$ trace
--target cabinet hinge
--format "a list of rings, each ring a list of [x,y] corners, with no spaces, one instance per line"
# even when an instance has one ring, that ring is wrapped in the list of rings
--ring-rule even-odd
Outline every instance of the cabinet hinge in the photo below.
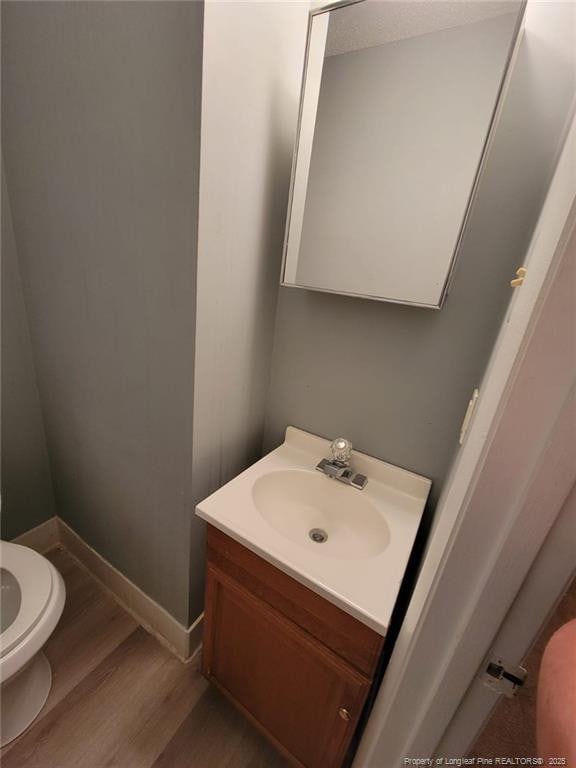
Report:
[[[479,397],[479,389],[475,388],[473,392],[470,400],[467,407],[461,427],[460,432],[459,440],[459,444],[462,445],[471,420]]]
[[[509,698],[513,698],[524,684],[527,676],[527,670],[522,666],[505,663],[500,657],[489,661],[482,676],[484,684],[492,690]]]

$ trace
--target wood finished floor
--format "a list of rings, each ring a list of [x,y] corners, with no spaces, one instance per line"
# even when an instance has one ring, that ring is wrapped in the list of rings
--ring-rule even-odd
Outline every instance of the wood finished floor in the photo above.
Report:
[[[198,659],[185,666],[142,628],[64,551],[56,550],[48,556],[63,576],[67,591],[66,605],[60,623],[45,647],[53,672],[53,686],[48,700],[38,719],[23,735],[2,750],[1,758],[2,768],[286,768],[287,764],[222,696],[209,685],[200,674]]]

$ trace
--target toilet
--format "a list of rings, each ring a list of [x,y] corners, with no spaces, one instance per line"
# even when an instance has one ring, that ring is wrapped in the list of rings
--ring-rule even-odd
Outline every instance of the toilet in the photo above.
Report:
[[[49,661],[41,650],[59,621],[65,603],[65,587],[61,576],[57,570],[45,557],[26,547],[8,542],[0,541],[0,582],[1,590],[0,613],[0,675],[1,717],[0,746],[4,746],[21,734],[35,719],[46,701],[51,687],[52,677]]]

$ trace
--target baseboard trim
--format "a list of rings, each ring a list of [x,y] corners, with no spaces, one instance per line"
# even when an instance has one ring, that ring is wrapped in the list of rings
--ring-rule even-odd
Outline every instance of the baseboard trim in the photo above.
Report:
[[[17,537],[13,539],[13,543],[25,546],[38,552],[42,555],[55,548],[60,544],[60,540],[58,524],[58,518],[55,515],[44,522]]]
[[[152,634],[183,662],[190,662],[201,649],[203,613],[187,628],[84,541],[81,537],[60,518],[56,516],[18,537],[13,541],[43,553],[58,546],[62,547],[110,593],[118,603],[136,619],[141,626]]]
[[[204,623],[204,612],[202,612],[186,631],[189,636],[188,644],[189,650],[189,655],[186,660],[188,662],[192,661],[202,650],[203,631]]]

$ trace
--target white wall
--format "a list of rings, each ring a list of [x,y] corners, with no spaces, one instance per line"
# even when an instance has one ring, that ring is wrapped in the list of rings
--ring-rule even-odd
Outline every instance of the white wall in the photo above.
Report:
[[[221,2],[209,0],[205,5],[197,297],[196,355],[195,360],[193,486],[198,501],[260,457],[271,359],[272,337],[293,144],[295,133],[308,11],[307,2]],[[192,570],[202,568],[204,550],[193,536]],[[194,605],[201,601],[200,588],[194,585],[190,598]]]

